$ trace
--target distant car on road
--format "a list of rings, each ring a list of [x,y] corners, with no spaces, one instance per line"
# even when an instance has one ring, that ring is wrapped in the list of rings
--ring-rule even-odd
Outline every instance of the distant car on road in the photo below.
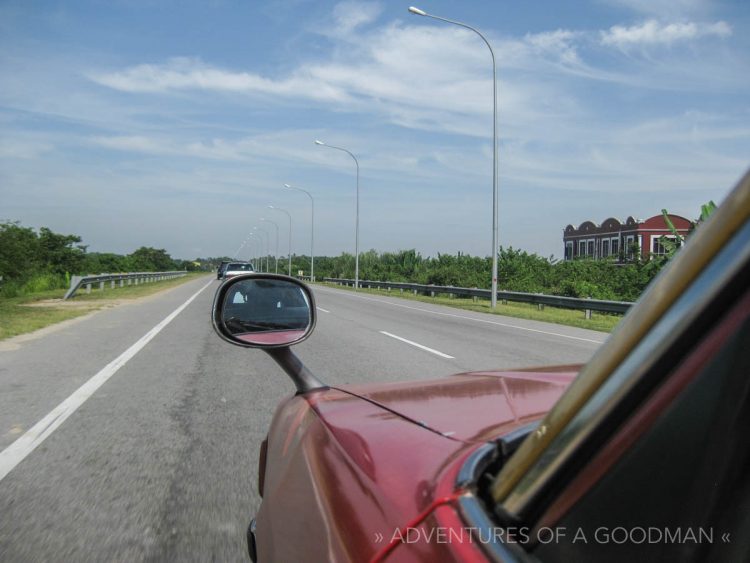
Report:
[[[229,262],[225,267],[221,275],[221,279],[227,279],[237,275],[251,273],[255,271],[251,263],[247,262]]]
[[[217,270],[217,279],[222,279],[223,274],[226,267],[230,262],[228,261],[222,261],[218,267]]]

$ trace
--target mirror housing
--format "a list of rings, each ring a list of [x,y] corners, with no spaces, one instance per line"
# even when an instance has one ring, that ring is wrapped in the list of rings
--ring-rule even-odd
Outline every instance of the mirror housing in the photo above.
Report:
[[[289,347],[305,340],[313,332],[316,322],[316,308],[313,294],[307,285],[291,277],[276,274],[260,273],[248,273],[228,279],[218,289],[215,295],[212,310],[212,323],[217,334],[227,342],[244,347],[264,349],[291,378],[297,389],[297,394],[326,390],[330,388],[316,378],[293,353]]]
[[[313,332],[316,322],[316,311],[314,298],[312,292],[305,284],[294,278],[282,275],[262,273],[250,273],[233,277],[225,281],[218,289],[214,298],[212,313],[212,320],[214,328],[221,338],[233,344],[245,347],[269,349],[284,348],[303,341]]]

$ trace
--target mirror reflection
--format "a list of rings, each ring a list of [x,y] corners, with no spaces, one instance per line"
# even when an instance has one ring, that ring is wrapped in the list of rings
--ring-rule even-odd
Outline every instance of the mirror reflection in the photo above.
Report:
[[[237,282],[227,289],[222,310],[222,321],[230,335],[246,343],[276,345],[288,344],[300,339],[305,335],[312,322],[310,301],[306,292],[298,284],[284,280],[270,279],[244,279]]]

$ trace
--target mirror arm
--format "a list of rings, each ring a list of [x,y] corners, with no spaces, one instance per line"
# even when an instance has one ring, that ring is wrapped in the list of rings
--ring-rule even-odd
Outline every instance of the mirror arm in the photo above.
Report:
[[[325,390],[330,388],[314,376],[291,350],[289,347],[280,347],[278,348],[270,348],[265,350],[291,378],[297,389],[297,394],[301,394],[316,390]]]

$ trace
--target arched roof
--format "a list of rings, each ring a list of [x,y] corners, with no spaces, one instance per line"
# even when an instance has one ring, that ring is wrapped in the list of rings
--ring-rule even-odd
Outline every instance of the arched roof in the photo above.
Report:
[[[598,228],[597,224],[591,221],[585,221],[579,226],[578,231],[581,232],[587,232]]]
[[[612,217],[609,218],[602,222],[602,227],[608,229],[617,229],[621,227],[622,225],[621,221],[619,219]]]

